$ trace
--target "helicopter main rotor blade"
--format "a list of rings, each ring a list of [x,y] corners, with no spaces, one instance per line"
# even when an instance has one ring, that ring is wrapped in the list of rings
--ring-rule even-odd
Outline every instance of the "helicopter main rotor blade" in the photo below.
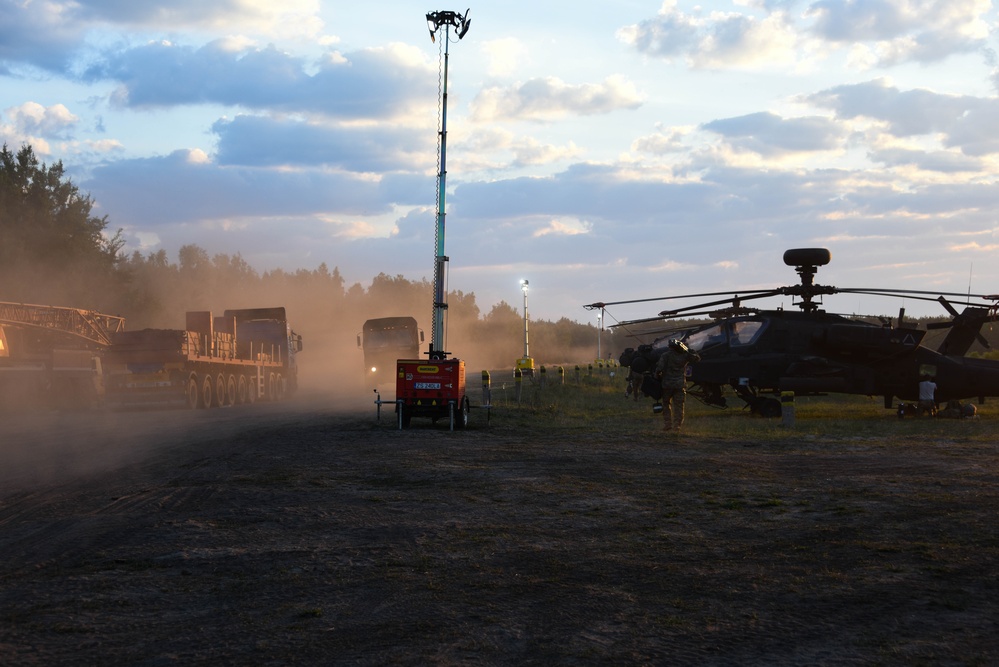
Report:
[[[608,325],[607,328],[615,328],[625,326],[654,322],[660,322],[668,318],[656,316],[657,317],[644,318],[633,320],[622,321],[614,324]]]
[[[590,310],[605,308],[609,306],[652,302],[656,301],[723,296],[731,296],[747,294],[749,295],[760,294],[768,295],[773,293],[773,289],[761,290],[749,290],[745,292],[740,292],[728,291],[704,293],[679,295],[674,295],[659,297],[609,302],[597,302],[583,306],[585,309]]]
[[[727,304],[737,304],[743,301],[764,298],[781,295],[780,290],[770,290],[765,292],[745,294],[736,294],[728,293],[731,298],[708,302],[661,312],[659,316],[666,317],[674,317],[681,313],[688,314],[692,311]]]
[[[993,307],[999,300],[999,295],[994,295],[947,292],[885,288],[880,289],[870,288],[843,288],[836,290],[841,293],[866,294],[889,297],[907,296],[916,300],[937,301],[943,303],[941,299],[945,297],[953,297],[967,301],[971,299],[980,300],[983,307],[988,307],[990,302]]]

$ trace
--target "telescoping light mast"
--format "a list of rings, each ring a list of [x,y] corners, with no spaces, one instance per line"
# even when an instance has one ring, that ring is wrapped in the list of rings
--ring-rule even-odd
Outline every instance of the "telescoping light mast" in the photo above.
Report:
[[[429,354],[430,359],[445,359],[449,353],[445,349],[444,312],[447,308],[446,297],[446,267],[449,259],[445,253],[446,183],[448,75],[448,67],[450,36],[450,28],[455,28],[459,40],[463,39],[470,26],[469,11],[467,8],[464,15],[450,11],[427,12],[426,17],[432,42],[436,42],[436,35],[443,27],[443,68],[441,98],[441,115],[439,135],[439,163],[437,197],[436,228],[435,236],[436,248],[434,275],[434,296],[432,330]]]
[[[396,402],[399,428],[407,428],[413,417],[428,417],[435,421],[447,417],[452,430],[464,429],[468,423],[470,405],[466,390],[464,361],[454,358],[448,359],[449,352],[445,351],[444,312],[447,308],[445,272],[448,258],[445,254],[447,98],[448,54],[451,27],[455,29],[459,41],[467,33],[470,24],[467,9],[464,15],[449,11],[429,12],[426,16],[431,39],[436,43],[436,34],[443,28],[442,56],[443,68],[441,83],[441,111],[439,133],[439,162],[437,198],[433,318],[432,333],[427,360],[400,359],[397,363]]]

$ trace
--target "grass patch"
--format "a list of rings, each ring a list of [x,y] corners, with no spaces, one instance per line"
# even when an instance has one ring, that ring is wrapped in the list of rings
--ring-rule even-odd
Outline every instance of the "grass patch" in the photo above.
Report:
[[[785,427],[781,418],[766,419],[750,414],[740,399],[731,394],[726,397],[730,407],[723,409],[707,406],[688,395],[686,402],[684,431],[689,436],[723,441],[739,440],[745,445],[777,445],[807,441],[845,440],[862,447],[883,447],[918,437],[931,442],[994,445],[993,433],[982,425],[997,417],[997,408],[991,403],[978,405],[978,418],[959,420],[932,418],[899,418],[894,410],[884,408],[882,398],[850,395],[806,396],[796,398],[794,426]],[[519,403],[512,388],[493,389],[490,428],[530,430],[539,434],[569,433],[583,431],[609,438],[660,435],[663,418],[652,411],[653,400],[645,396],[637,402],[625,397],[623,376],[594,376],[561,385],[550,382],[545,386],[524,382]]]

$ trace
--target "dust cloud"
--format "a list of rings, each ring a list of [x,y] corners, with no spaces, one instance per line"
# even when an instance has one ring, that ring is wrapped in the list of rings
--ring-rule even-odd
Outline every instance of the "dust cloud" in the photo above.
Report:
[[[9,280],[0,292],[0,300],[84,309],[124,317],[126,330],[185,328],[187,311],[210,311],[217,316],[227,309],[284,307],[293,332],[302,336],[304,350],[298,354],[299,393],[289,401],[211,410],[152,410],[116,411],[105,408],[67,409],[30,401],[2,401],[0,405],[0,486],[6,490],[53,484],[130,465],[169,446],[226,436],[256,419],[268,425],[318,411],[369,413],[374,420],[376,389],[383,399],[394,399],[394,384],[374,385],[366,377],[363,353],[357,342],[365,319],[394,316],[413,316],[426,336],[420,352],[425,355],[431,340],[432,288],[429,283],[381,276],[366,289],[357,284],[346,288],[336,273],[321,270],[257,275],[253,270],[228,277],[214,265],[203,271],[179,271],[177,266],[142,262],[133,266],[128,284],[109,282],[110,278],[69,270],[56,276],[30,271]],[[472,295],[452,294],[445,318],[445,350],[465,363],[470,398],[476,402],[481,370],[512,378],[513,363],[523,355],[523,324],[520,314],[507,306],[482,314]],[[531,322],[531,354],[538,364],[585,364],[593,359],[596,346],[596,328],[576,323]],[[23,381],[0,368],[0,383],[8,385],[7,397],[24,391]]]

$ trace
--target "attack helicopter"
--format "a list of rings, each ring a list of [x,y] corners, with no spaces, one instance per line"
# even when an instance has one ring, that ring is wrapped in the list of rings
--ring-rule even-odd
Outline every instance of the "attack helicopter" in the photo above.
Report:
[[[799,274],[798,285],[738,292],[717,292],[587,304],[589,310],[642,302],[701,299],[712,300],[659,312],[655,317],[619,322],[612,327],[627,327],[709,316],[707,323],[687,322],[649,344],[627,349],[619,361],[635,375],[644,376],[636,389],[658,400],[661,390],[651,374],[657,359],[674,339],[700,354],[701,360],[688,366],[688,394],[713,407],[728,407],[725,391],[730,388],[753,413],[772,418],[781,414],[781,402],[774,396],[786,391],[804,395],[840,393],[883,397],[885,410],[895,408],[893,401],[917,401],[919,381],[929,375],[936,383],[938,404],[952,399],[999,397],[999,361],[964,357],[975,341],[990,347],[980,331],[984,324],[996,318],[999,296],[895,289],[839,288],[815,283],[817,268],[831,262],[831,252],[824,248],[787,249],[782,260]],[[905,325],[903,308],[894,324],[888,317],[876,322],[827,312],[821,308],[821,296],[844,293],[873,295],[939,302],[953,319],[927,325],[929,329],[948,328],[946,336],[935,350],[921,344],[928,331]],[[744,305],[751,300],[788,295],[797,309],[759,309]],[[960,298],[965,308],[959,312],[947,297]]]

